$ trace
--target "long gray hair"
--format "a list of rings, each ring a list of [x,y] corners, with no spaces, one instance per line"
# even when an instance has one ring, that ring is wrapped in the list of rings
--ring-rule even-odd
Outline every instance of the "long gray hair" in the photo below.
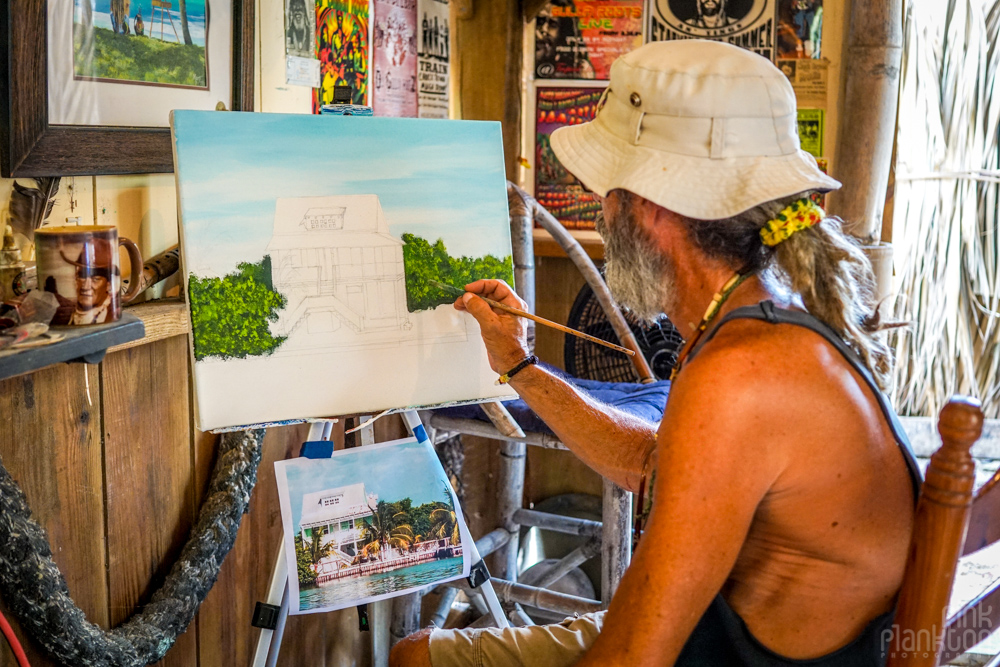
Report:
[[[872,372],[879,386],[885,390],[891,382],[892,358],[888,347],[876,333],[879,327],[874,276],[869,262],[855,241],[842,231],[842,221],[831,216],[811,227],[800,231],[773,247],[764,246],[759,231],[787,206],[809,193],[803,193],[762,204],[728,219],[710,221],[685,219],[694,243],[708,256],[725,260],[739,271],[758,272],[770,269],[782,284],[800,296],[807,311],[834,329],[860,356]]]

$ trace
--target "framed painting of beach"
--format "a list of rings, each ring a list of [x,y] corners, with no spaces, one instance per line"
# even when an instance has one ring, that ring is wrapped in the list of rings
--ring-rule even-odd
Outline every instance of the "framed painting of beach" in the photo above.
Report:
[[[75,79],[202,89],[208,89],[208,5],[206,0],[74,0],[73,17],[73,70]]]
[[[8,57],[0,66],[0,173],[5,177],[171,172],[173,167],[169,130],[169,112],[174,109],[204,109],[253,110],[253,0],[1,0],[0,31]]]
[[[452,289],[481,278],[514,279],[500,125],[493,122],[362,117],[176,111],[173,118],[184,281],[191,315],[196,420],[201,431],[253,424],[513,397],[510,387],[496,384],[474,317],[455,310]]]
[[[385,599],[467,576],[471,567],[470,536],[458,502],[430,442],[419,443],[413,438],[338,451],[329,459],[291,459],[275,463],[289,577],[289,613],[299,614],[329,611]]]

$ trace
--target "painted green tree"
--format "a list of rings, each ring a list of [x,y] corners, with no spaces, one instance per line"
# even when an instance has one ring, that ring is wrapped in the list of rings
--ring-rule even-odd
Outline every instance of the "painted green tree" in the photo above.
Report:
[[[221,278],[200,278],[193,274],[189,277],[189,297],[191,308],[195,355],[197,361],[213,356],[222,359],[239,358],[271,354],[284,342],[285,337],[272,336],[269,324],[278,320],[278,313],[287,303],[287,299],[273,288],[271,277],[271,256],[265,256],[259,263],[239,263],[236,271]]]
[[[458,288],[479,279],[500,279],[513,284],[513,264],[510,254],[503,258],[487,255],[476,258],[451,256],[441,238],[432,244],[425,239],[405,232],[402,237],[408,312],[432,309],[440,305],[453,303],[457,296],[431,284],[431,279]]]

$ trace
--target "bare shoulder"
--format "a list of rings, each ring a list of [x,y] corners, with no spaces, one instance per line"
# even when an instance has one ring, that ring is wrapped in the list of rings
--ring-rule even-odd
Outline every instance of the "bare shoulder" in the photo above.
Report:
[[[795,391],[798,396],[828,389],[830,381],[842,376],[850,367],[840,353],[818,334],[806,328],[789,324],[772,324],[755,320],[736,320],[725,324],[688,365],[685,369],[686,380],[701,383],[707,382],[721,390],[729,390],[752,396],[758,393],[786,392]]]
[[[815,332],[794,325],[765,323],[753,320],[738,320],[727,323],[684,368],[672,388],[661,433],[669,442],[678,443],[678,430],[683,433],[698,415],[714,435],[740,441],[743,447],[759,445],[779,448],[782,442],[794,446],[815,429],[828,429],[840,420],[853,419],[859,412],[870,414],[874,397],[861,386],[850,367],[837,350]],[[748,438],[747,433],[766,433],[768,438]]]

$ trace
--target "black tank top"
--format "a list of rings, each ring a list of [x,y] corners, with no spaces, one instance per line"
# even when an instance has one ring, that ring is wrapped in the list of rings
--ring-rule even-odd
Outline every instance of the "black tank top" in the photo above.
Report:
[[[891,629],[894,610],[873,619],[857,638],[838,650],[818,658],[799,660],[784,657],[766,648],[752,635],[744,622],[730,607],[720,593],[714,599],[689,638],[674,667],[793,667],[798,666],[821,667],[881,667],[886,662],[882,635]],[[709,341],[724,324],[735,319],[754,319],[774,324],[790,324],[807,328],[819,334],[838,350],[872,390],[903,454],[913,484],[915,500],[919,495],[922,477],[909,442],[898,418],[867,367],[838,334],[827,325],[805,312],[776,308],[770,300],[757,305],[735,309],[726,315],[693,352]]]

